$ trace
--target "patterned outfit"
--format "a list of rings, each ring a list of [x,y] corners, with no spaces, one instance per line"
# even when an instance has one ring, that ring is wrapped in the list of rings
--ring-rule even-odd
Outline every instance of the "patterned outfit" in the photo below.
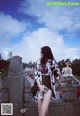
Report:
[[[45,85],[46,87],[46,91],[47,89],[46,93],[49,93],[52,89],[51,85],[52,85],[53,82],[54,84],[54,77],[56,81],[58,78],[59,80],[59,75],[60,73],[58,67],[58,66],[55,60],[51,61],[53,60],[48,60],[46,64],[44,65],[41,64],[39,59],[36,64],[35,75],[35,80],[37,80],[38,79],[41,85]],[[43,99],[44,92],[40,91],[41,90],[38,90],[35,97],[36,100],[41,99]]]

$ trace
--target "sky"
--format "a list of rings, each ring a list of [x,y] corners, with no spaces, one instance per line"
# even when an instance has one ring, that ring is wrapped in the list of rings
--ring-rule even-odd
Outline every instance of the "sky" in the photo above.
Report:
[[[40,53],[41,47],[45,46],[49,46],[52,50],[54,56],[57,61],[68,59],[73,60],[77,58],[78,60],[80,57],[80,1],[78,0],[0,0],[0,54],[1,52],[3,58],[6,59],[8,58],[8,53],[11,52],[13,53],[13,56],[17,55],[22,57],[22,61],[25,62],[34,61],[32,62],[38,61],[36,60],[40,58]],[[78,6],[74,5],[76,6],[49,6],[48,7],[47,2],[66,2],[68,5],[68,2],[73,3],[78,3]]]

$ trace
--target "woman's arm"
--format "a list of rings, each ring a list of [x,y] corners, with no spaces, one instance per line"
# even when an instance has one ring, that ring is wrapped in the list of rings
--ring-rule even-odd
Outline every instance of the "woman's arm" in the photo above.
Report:
[[[35,79],[37,83],[38,88],[39,86],[40,91],[44,91],[45,86],[43,84],[42,86],[39,80],[40,79]]]
[[[52,75],[54,75],[55,78],[58,83],[58,85],[61,85],[60,80],[60,71],[58,67],[58,65],[54,60],[52,67],[51,65]]]
[[[36,63],[35,74],[35,80],[37,83],[37,85],[41,91],[44,91],[44,85],[41,85],[40,80],[41,80],[40,75],[41,77],[41,72],[39,70],[39,66],[40,62],[39,61]],[[39,63],[39,64],[38,65],[38,63]]]

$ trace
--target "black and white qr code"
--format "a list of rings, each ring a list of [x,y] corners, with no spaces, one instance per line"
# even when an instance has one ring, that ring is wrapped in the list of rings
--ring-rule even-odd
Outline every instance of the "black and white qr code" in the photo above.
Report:
[[[13,115],[13,104],[11,103],[1,103],[1,115]]]

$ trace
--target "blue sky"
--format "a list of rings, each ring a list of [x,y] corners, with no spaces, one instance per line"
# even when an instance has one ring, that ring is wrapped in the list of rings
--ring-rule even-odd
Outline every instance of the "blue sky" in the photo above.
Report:
[[[19,0],[0,0],[0,53],[2,54],[3,58],[7,59],[8,57],[8,52],[12,51],[13,53],[13,55],[18,55],[22,57],[24,62],[26,62],[31,61],[29,60],[36,61],[40,56],[40,48],[45,45],[46,45],[50,46],[55,57],[58,61],[64,59],[69,58],[72,60],[74,60],[76,58],[80,58],[80,13],[80,1],[78,0],[69,0],[69,2],[78,2],[79,4],[79,6],[46,6],[46,2],[53,2],[57,1],[58,2],[62,1],[63,2],[64,0]],[[65,1],[68,2],[67,0]]]

